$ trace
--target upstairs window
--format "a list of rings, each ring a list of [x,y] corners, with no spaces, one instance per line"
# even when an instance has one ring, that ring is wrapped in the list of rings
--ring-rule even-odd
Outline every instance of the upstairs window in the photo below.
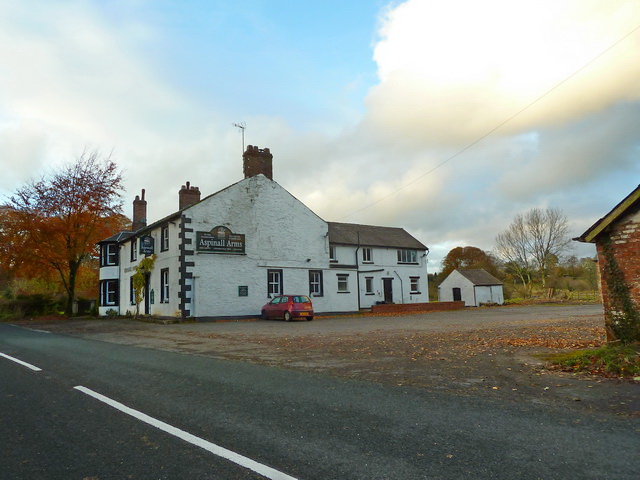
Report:
[[[363,263],[371,263],[373,262],[372,257],[372,249],[369,247],[363,247],[362,250],[362,259]]]
[[[331,246],[329,247],[330,253],[330,261],[335,262],[337,262],[336,252],[336,248],[335,246]]]
[[[418,263],[417,258],[417,250],[402,249],[398,249],[397,252],[397,259],[398,263],[407,263],[416,264]]]
[[[103,244],[101,247],[101,266],[114,266],[118,265],[118,245],[114,243],[107,244]]]
[[[169,249],[169,227],[170,226],[166,225],[161,228],[161,251],[165,251]]]
[[[135,239],[133,239],[131,243],[131,250],[130,261],[132,262],[137,260],[137,247],[138,243],[137,238]]]

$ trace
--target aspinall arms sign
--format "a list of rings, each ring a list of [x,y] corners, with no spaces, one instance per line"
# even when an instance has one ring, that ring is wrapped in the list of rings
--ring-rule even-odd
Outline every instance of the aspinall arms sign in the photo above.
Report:
[[[216,226],[209,232],[196,232],[196,251],[206,253],[245,254],[245,235],[232,233],[231,230],[223,226]]]

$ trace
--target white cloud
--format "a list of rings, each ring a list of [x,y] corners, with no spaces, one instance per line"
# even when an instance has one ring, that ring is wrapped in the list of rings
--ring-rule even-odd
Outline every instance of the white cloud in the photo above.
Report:
[[[149,67],[140,57],[132,54],[140,37],[140,30],[123,25],[117,29],[106,23],[87,2],[43,3],[24,2],[5,4],[0,17],[0,58],[3,74],[0,78],[0,118],[19,127],[39,130],[47,143],[50,150],[62,149],[65,159],[75,156],[85,144],[104,146],[108,149],[126,143],[151,144],[161,135],[169,130],[169,126],[156,122],[153,132],[148,128],[151,121],[163,116],[169,117],[185,108],[181,96],[157,79]],[[127,37],[134,30],[134,38]]]
[[[640,153],[640,137],[638,127],[640,116],[640,103],[616,105],[594,115],[590,115],[569,124],[540,130],[527,150],[513,151],[510,156],[513,168],[507,169],[496,185],[497,189],[505,194],[507,198],[530,198],[574,186],[580,186],[596,178],[618,170],[625,170],[631,173],[640,174],[640,163],[637,158]]]
[[[90,2],[3,2],[0,11],[0,162],[5,169],[0,188],[9,192],[50,165],[73,158],[87,146],[113,152],[126,174],[125,213],[131,214],[131,199],[145,187],[149,204],[148,219],[154,221],[176,210],[179,187],[188,180],[206,196],[242,178],[241,137],[230,122],[247,121],[246,143],[272,148],[275,179],[326,220],[404,227],[432,249],[431,262],[437,263],[452,247],[471,245],[490,251],[496,234],[507,226],[515,214],[536,206],[557,206],[571,213],[577,230],[605,213],[625,191],[610,186],[611,179],[637,186],[640,102],[640,62],[635,61],[640,45],[639,30],[488,138],[461,151],[567,77],[640,24],[640,2],[582,0],[522,2],[512,1],[410,0],[387,10],[380,25],[380,36],[373,53],[380,81],[369,93],[363,118],[358,122],[348,105],[331,126],[314,120],[312,111],[302,127],[286,116],[265,116],[258,108],[230,113],[216,108],[226,91],[212,91],[207,98],[178,82],[187,75],[167,76],[176,61],[157,52],[171,40],[133,10],[111,19]],[[583,188],[599,191],[604,211]],[[286,112],[287,91],[274,92]],[[216,71],[217,65],[204,65],[203,71]],[[322,84],[311,86],[309,91],[322,92]],[[242,78],[249,90],[254,77]],[[203,52],[190,52],[207,62]]]
[[[446,1],[410,0],[387,12],[381,28],[381,39],[374,49],[381,83],[372,90],[368,100],[370,110],[368,120],[380,134],[409,137],[418,144],[432,145],[436,142],[467,142],[475,140],[501,123],[593,60],[592,64],[538,103],[500,129],[502,134],[565,122],[606,107],[620,100],[640,100],[637,80],[640,76],[640,62],[632,61],[640,48],[640,34],[631,35],[597,60],[600,53],[640,25],[640,2],[591,0],[516,2],[509,0],[456,0]]]

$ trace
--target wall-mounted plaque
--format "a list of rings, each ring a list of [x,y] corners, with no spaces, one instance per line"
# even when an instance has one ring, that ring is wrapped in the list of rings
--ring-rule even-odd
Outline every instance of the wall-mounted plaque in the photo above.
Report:
[[[140,238],[140,253],[144,255],[152,255],[154,252],[154,239],[151,235],[147,235]]]
[[[245,254],[245,234],[236,234],[226,227],[222,226],[218,226],[213,228],[210,232],[196,232],[196,251],[206,253]]]

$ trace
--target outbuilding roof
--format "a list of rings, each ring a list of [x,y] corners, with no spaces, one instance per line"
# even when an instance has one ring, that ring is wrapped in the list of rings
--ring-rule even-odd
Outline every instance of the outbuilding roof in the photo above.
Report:
[[[482,286],[503,285],[503,282],[493,276],[483,269],[473,269],[469,270],[456,270],[475,285],[478,286]]]
[[[585,232],[580,237],[574,238],[574,240],[589,243],[594,243],[597,236],[604,231],[607,227],[613,223],[626,213],[632,210],[640,208],[640,185],[635,189],[609,212],[609,213],[600,219]]]
[[[377,247],[388,247],[427,250],[429,249],[414,237],[402,228],[353,224],[332,222],[328,222],[328,230],[330,243],[345,245],[359,245]]]

